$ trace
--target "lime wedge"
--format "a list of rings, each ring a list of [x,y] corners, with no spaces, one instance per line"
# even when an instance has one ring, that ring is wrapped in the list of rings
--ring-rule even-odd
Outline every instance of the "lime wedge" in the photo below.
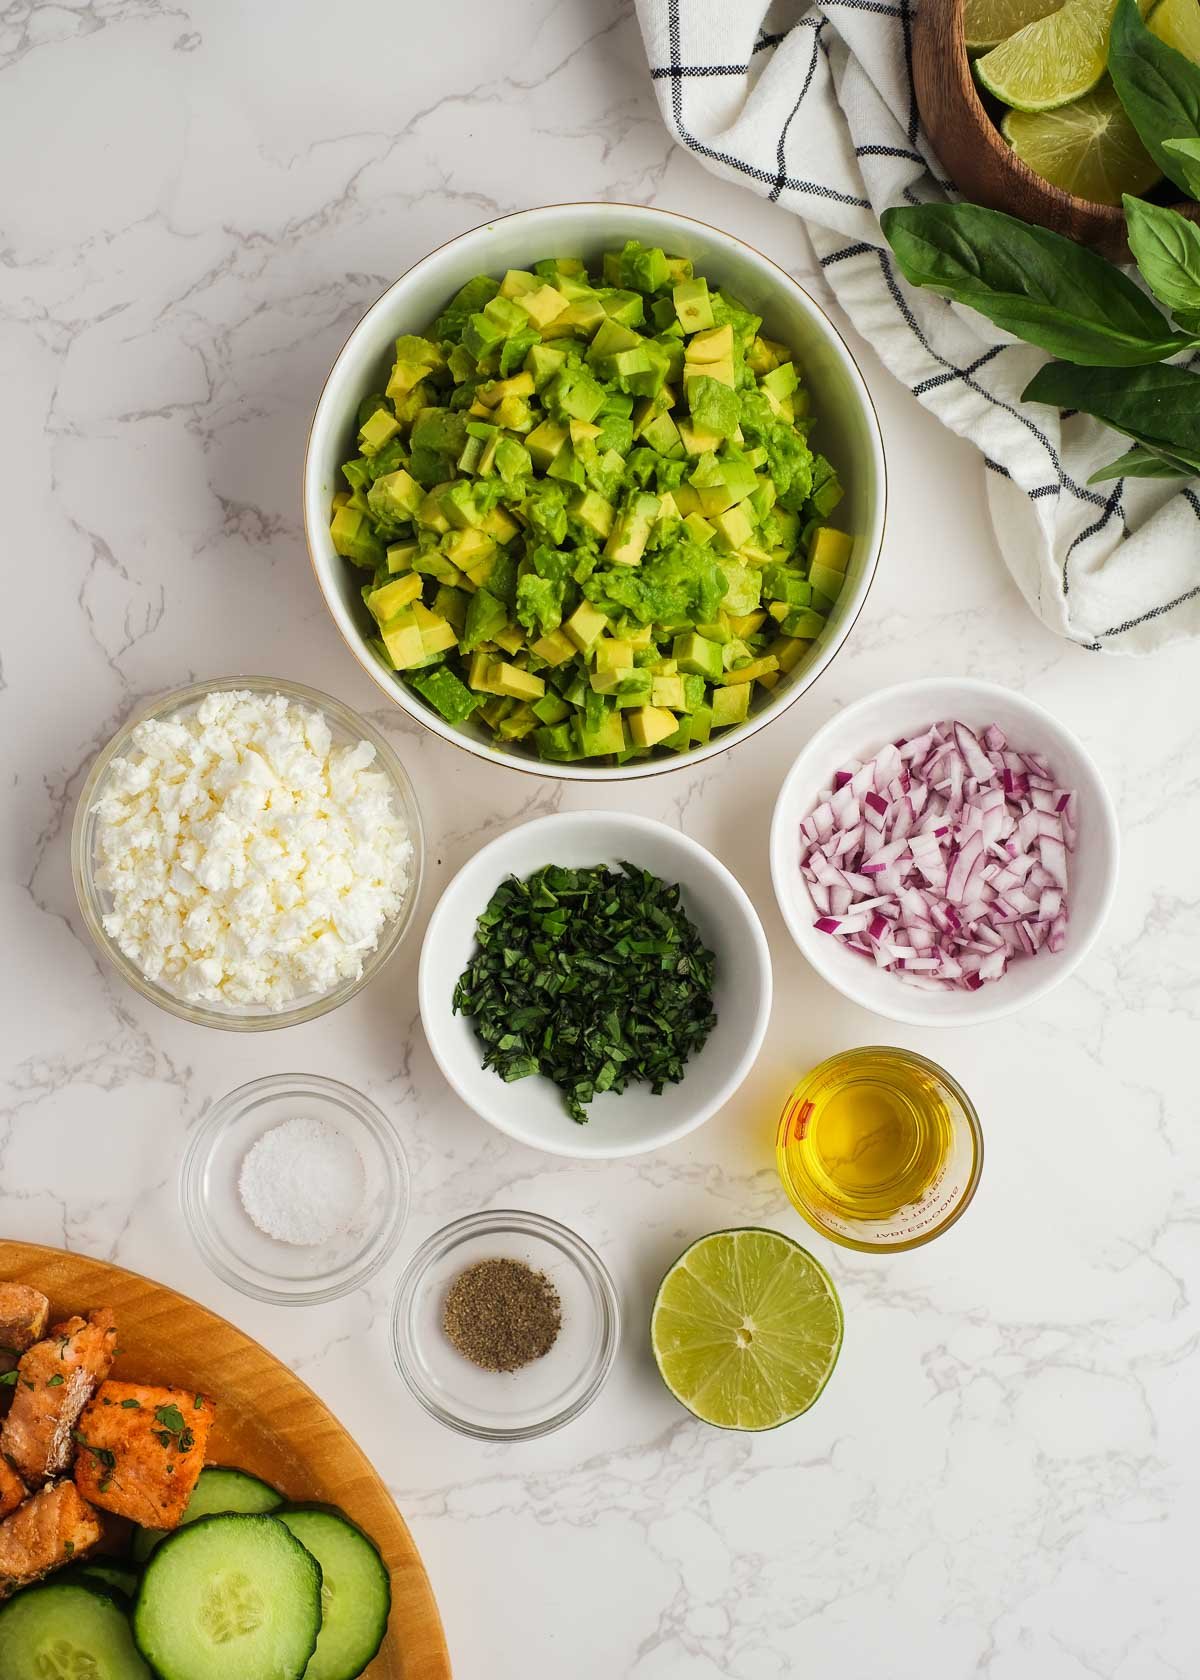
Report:
[[[1062,0],[964,0],[964,34],[966,47],[972,54],[990,49],[1028,25],[1039,20],[1060,7]]]
[[[1002,122],[1002,131],[1017,155],[1042,178],[1066,192],[1093,203],[1120,206],[1123,192],[1140,196],[1161,178],[1161,170],[1145,149],[1107,77],[1095,91],[1059,109],[1037,112],[1009,111]]]
[[[1060,9],[1026,26],[976,61],[974,70],[981,84],[999,100],[1018,110],[1039,111],[1057,108],[1092,91],[1105,73],[1109,32],[1116,0],[1068,0]]]
[[[1150,29],[1164,42],[1196,63],[1200,65],[1200,3],[1196,0],[1160,0],[1148,19]]]
[[[670,1392],[700,1419],[720,1427],[745,1430],[771,1429],[805,1412],[820,1395],[836,1363],[843,1336],[842,1311],[832,1283],[822,1266],[794,1241],[768,1229],[747,1228],[716,1232],[697,1241],[674,1263],[661,1284],[652,1312],[651,1341],[660,1372]]]

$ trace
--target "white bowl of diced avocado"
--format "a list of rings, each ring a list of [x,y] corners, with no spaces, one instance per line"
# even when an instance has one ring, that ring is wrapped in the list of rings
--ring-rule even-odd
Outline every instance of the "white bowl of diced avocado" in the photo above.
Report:
[[[640,206],[587,203],[527,210],[473,229],[416,263],[363,317],[337,359],[317,405],[305,463],[304,522],[316,576],[342,636],[381,690],[437,734],[479,755],[554,778],[644,777],[713,755],[759,729],[814,683],[851,631],[875,574],[885,518],[885,466],[877,418],[860,372],[834,325],[792,277],[731,235],[685,217]]]

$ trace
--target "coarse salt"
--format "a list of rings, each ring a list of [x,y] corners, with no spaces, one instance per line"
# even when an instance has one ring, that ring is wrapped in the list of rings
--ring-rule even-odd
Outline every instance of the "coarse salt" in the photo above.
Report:
[[[115,759],[96,809],[96,883],[112,900],[103,928],[142,973],[192,1002],[279,1010],[305,996],[322,995],[361,974],[363,959],[402,906],[411,874],[412,843],[387,775],[372,766],[376,749],[366,741],[335,747],[326,717],[281,695],[220,689],[175,718],[147,719],[133,729],[129,754]]]
[[[240,1168],[238,1188],[244,1210],[261,1232],[279,1241],[298,1246],[315,1246],[326,1242],[350,1228],[366,1194],[363,1164],[356,1148],[336,1127],[316,1118],[298,1117],[278,1123],[260,1137],[248,1151]]]

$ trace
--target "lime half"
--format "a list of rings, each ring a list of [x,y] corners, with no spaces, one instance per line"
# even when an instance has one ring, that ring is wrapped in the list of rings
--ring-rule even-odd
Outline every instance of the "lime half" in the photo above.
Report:
[[[1107,77],[1094,92],[1056,110],[1032,113],[1012,110],[1005,116],[1001,130],[1018,156],[1045,180],[1071,194],[1093,203],[1120,206],[1123,192],[1139,196],[1161,178],[1161,170],[1143,146]]]
[[[976,61],[975,70],[980,83],[999,100],[1018,110],[1039,111],[1057,108],[1095,89],[1105,72],[1109,32],[1116,0],[1069,0],[1060,9],[1026,26]]]
[[[651,1317],[651,1342],[662,1378],[679,1401],[703,1421],[728,1429],[761,1430],[773,1428],[805,1412],[819,1397],[837,1361],[843,1334],[842,1308],[827,1272],[809,1253],[790,1239],[764,1228],[718,1231],[695,1242],[671,1267],[660,1286]]]
[[[969,52],[974,53],[990,49],[1028,25],[1039,20],[1059,8],[1063,0],[965,0],[963,17],[965,43]]]
[[[1200,65],[1200,5],[1197,0],[1161,0],[1149,17],[1149,27],[1161,40],[1196,63]]]

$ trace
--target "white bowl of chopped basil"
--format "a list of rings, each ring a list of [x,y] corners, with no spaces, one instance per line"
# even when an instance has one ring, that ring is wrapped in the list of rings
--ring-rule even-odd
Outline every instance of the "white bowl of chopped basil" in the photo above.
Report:
[[[875,574],[884,524],[885,466],[877,419],[860,372],[833,323],[791,276],[731,235],[685,217],[640,206],[594,203],[530,209],[471,230],[418,262],[364,315],[337,359],[316,408],[305,464],[304,507],[308,546],[323,595],[348,646],[383,692],[438,735],[480,756],[565,780],[649,776],[714,754],[755,732],[813,684],[851,631]]]
[[[660,821],[619,813],[574,812],[534,820],[504,834],[475,854],[445,889],[424,936],[419,975],[421,1017],[427,1039],[446,1080],[469,1107],[501,1131],[536,1148],[579,1158],[612,1158],[660,1149],[693,1131],[731,1099],[749,1072],[761,1046],[771,1008],[772,974],[766,938],[751,901],[729,870],[698,843]]]

